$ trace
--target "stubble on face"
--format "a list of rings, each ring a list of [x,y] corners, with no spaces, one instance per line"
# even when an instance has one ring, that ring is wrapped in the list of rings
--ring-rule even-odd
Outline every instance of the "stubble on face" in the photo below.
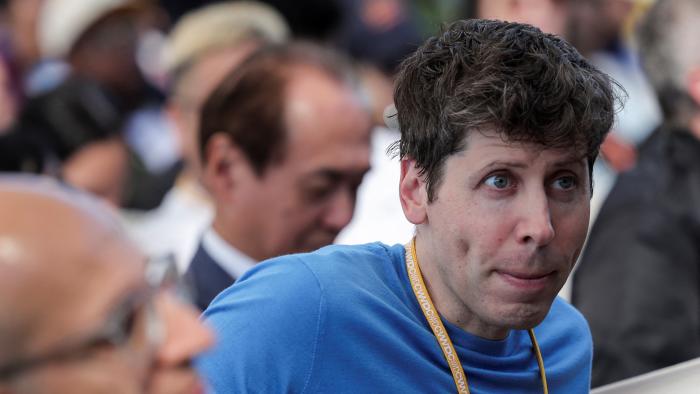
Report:
[[[546,149],[530,144],[504,142],[498,135],[476,133],[468,137],[466,150],[448,158],[436,199],[426,206],[426,222],[418,226],[418,253],[426,274],[426,281],[439,311],[451,322],[476,335],[494,339],[505,337],[510,329],[530,328],[540,323],[548,312],[554,298],[564,283],[580,251],[588,226],[589,183],[586,159],[570,151]]]

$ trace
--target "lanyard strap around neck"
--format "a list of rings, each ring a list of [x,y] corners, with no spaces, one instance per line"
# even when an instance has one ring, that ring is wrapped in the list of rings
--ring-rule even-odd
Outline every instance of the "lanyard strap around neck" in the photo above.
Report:
[[[411,285],[411,287],[425,317],[436,339],[451,370],[458,394],[470,394],[467,379],[457,353],[434,305],[426,287],[420,269],[416,253],[415,236],[410,243],[405,246],[406,251],[405,256],[407,272]],[[540,349],[535,337],[533,329],[529,329],[528,331],[537,359],[540,377],[543,387],[544,394],[548,394],[548,388],[543,360]]]

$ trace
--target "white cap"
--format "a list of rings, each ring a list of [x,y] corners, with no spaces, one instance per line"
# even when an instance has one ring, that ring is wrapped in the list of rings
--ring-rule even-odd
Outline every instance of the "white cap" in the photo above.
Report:
[[[45,0],[39,12],[37,31],[38,41],[41,55],[46,58],[62,58],[68,55],[73,46],[86,30],[103,17],[116,10],[130,8],[136,5],[130,0]]]
[[[247,39],[256,38],[266,42],[277,43],[285,41],[289,35],[289,28],[283,17],[273,8],[265,4],[252,1],[238,1],[232,2],[216,3],[193,11],[183,16],[181,20],[176,24],[171,33],[163,54],[163,65],[168,72],[172,72],[183,65],[192,61],[208,51],[237,44]]]

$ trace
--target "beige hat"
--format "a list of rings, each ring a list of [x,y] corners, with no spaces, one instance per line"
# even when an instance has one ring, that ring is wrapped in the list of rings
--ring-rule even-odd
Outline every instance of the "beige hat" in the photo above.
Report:
[[[40,10],[37,29],[38,41],[41,55],[46,58],[62,58],[68,55],[73,46],[85,31],[101,18],[114,11],[136,7],[136,3],[130,0],[45,0]]]
[[[217,48],[235,45],[240,42],[252,38],[257,38],[268,42],[277,43],[285,41],[289,35],[289,29],[284,19],[274,8],[262,3],[251,1],[238,1],[212,4],[188,13],[176,24],[171,33],[163,54],[163,65],[166,71],[171,73],[200,56],[204,53]]]

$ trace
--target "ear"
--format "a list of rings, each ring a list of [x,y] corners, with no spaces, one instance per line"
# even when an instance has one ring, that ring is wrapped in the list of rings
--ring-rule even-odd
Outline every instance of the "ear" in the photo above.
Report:
[[[687,91],[690,96],[699,107],[700,105],[700,67],[696,67],[691,70],[688,74],[687,81]],[[696,138],[700,139],[700,119],[693,118],[691,121],[691,131]]]
[[[242,170],[249,170],[250,165],[240,148],[232,142],[230,137],[222,132],[215,134],[210,138],[205,147],[205,162],[203,170],[203,182],[216,201],[219,200],[230,201],[232,194],[240,182],[240,174]]]
[[[687,83],[688,83],[687,90],[689,94],[693,99],[696,103],[696,104],[700,106],[700,67],[696,67],[691,70],[688,74]]]
[[[401,204],[405,215],[408,221],[416,225],[425,223],[427,220],[426,207],[427,209],[427,193],[425,183],[419,173],[420,171],[416,166],[415,161],[411,159],[401,159],[401,170],[399,190]]]

